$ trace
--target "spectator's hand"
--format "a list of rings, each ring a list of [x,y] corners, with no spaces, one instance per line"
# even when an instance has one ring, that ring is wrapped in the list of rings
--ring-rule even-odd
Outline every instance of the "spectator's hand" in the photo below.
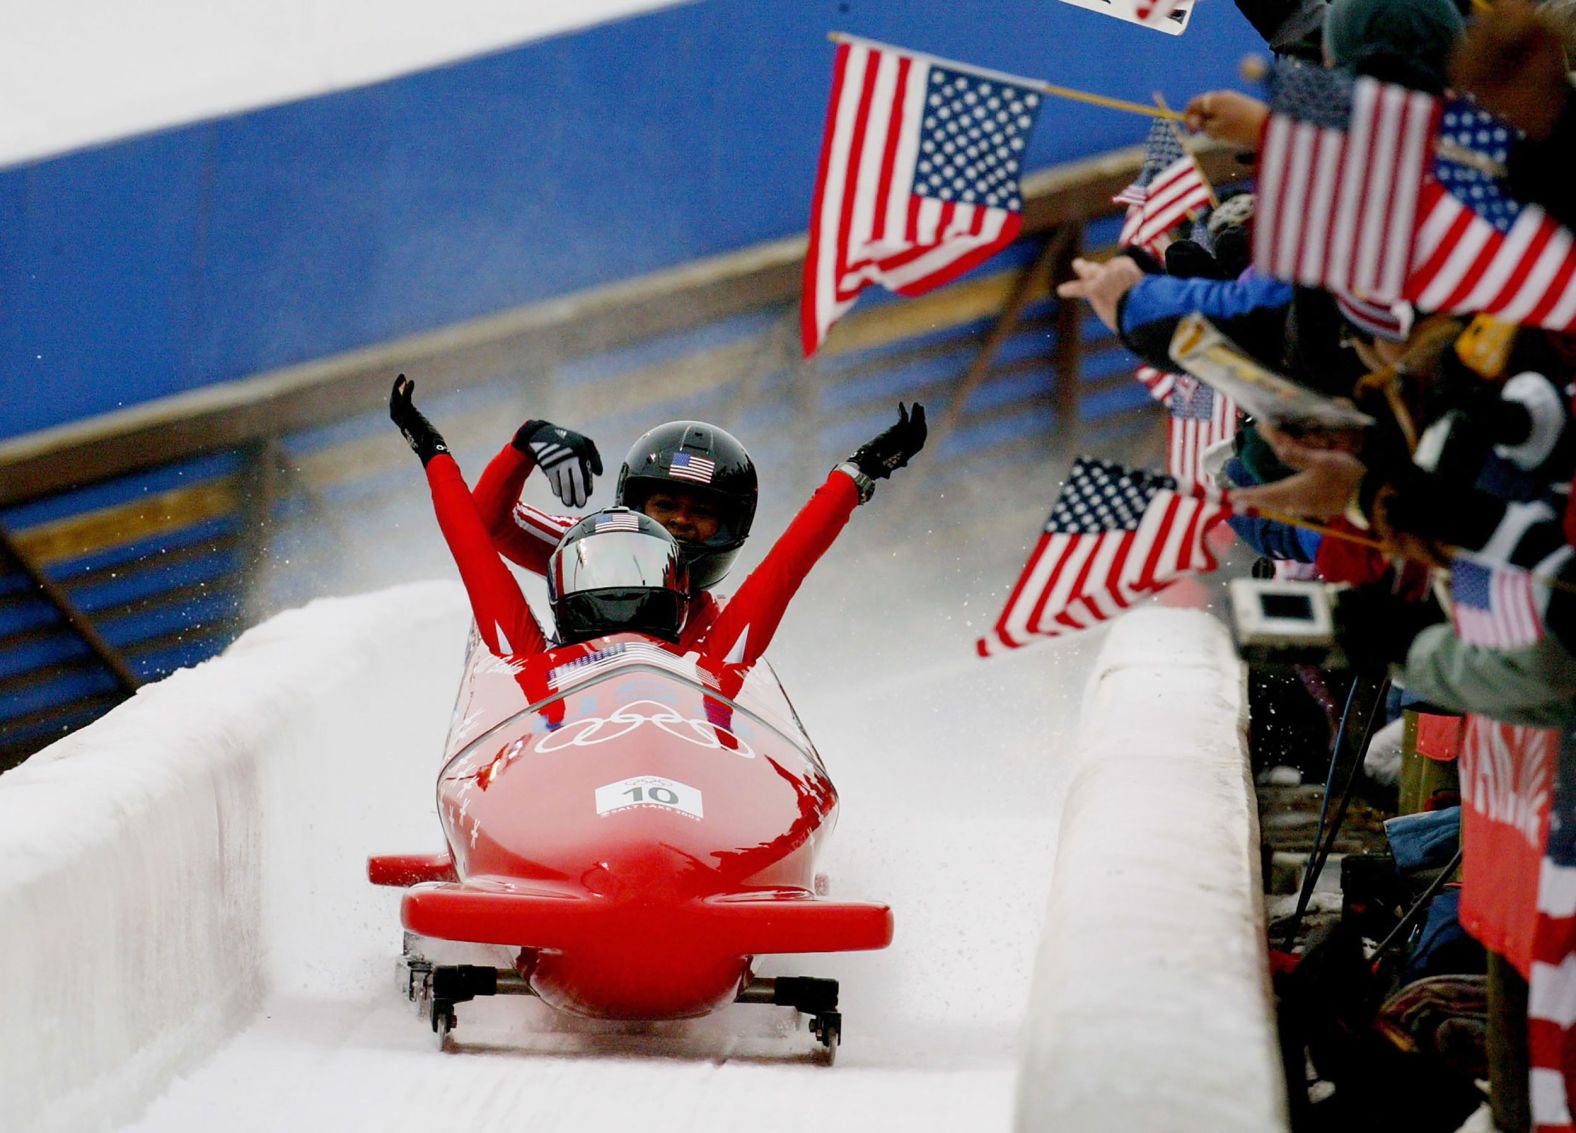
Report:
[[[905,466],[912,457],[922,449],[928,433],[924,408],[921,404],[915,402],[911,412],[900,402],[898,422],[861,446],[847,461],[872,480],[888,478],[895,469]]]
[[[1560,27],[1553,16],[1522,0],[1498,0],[1491,13],[1472,20],[1452,55],[1451,72],[1455,85],[1473,94],[1488,111],[1503,118],[1537,141],[1548,137],[1572,94],[1566,75],[1568,68]]]
[[[1280,512],[1320,519],[1343,514],[1366,470],[1360,459],[1349,450],[1352,439],[1343,434],[1333,434],[1327,438],[1295,438],[1260,419],[1256,424],[1257,430],[1282,462],[1297,471],[1286,479],[1263,485],[1233,490],[1231,498],[1235,508]]]
[[[424,467],[439,453],[447,453],[449,449],[443,437],[430,422],[413,404],[414,382],[401,373],[394,381],[389,404],[390,417],[400,430],[408,444],[421,460]]]
[[[1241,93],[1230,90],[1216,90],[1199,95],[1190,100],[1184,110],[1184,121],[1190,131],[1203,133],[1212,138],[1251,151],[1257,151],[1264,125],[1269,115],[1268,104]]]
[[[603,466],[594,441],[583,435],[545,421],[528,420],[517,431],[512,443],[517,450],[530,453],[550,483],[554,493],[564,505],[576,508],[584,507],[591,493],[594,475],[602,475]]]
[[[1073,260],[1072,267],[1078,278],[1060,283],[1057,288],[1057,295],[1062,298],[1085,299],[1104,324],[1113,331],[1117,330],[1117,306],[1122,296],[1144,277],[1144,272],[1130,257],[1120,255],[1103,263],[1077,258]]]

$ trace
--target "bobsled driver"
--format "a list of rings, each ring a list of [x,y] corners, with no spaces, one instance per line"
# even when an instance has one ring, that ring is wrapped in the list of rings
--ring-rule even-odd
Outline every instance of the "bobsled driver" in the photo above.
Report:
[[[875,480],[888,477],[921,449],[927,432],[922,405],[909,412],[899,406],[899,420],[835,467],[727,605],[719,607],[695,580],[720,578],[738,552],[754,513],[754,469],[748,465],[748,512],[743,519],[696,513],[706,497],[682,498],[671,469],[687,467],[682,448],[655,451],[651,466],[666,458],[662,472],[627,463],[621,477],[621,499],[644,501],[646,513],[620,505],[573,522],[545,557],[535,556],[546,576],[561,646],[616,632],[640,632],[716,662],[751,664],[763,654],[799,584],[844,528],[855,507],[871,499]],[[527,654],[550,648],[499,553],[479,499],[472,496],[441,435],[413,405],[414,383],[399,375],[391,393],[390,415],[425,467],[438,522],[462,575],[482,640],[499,656]],[[676,525],[695,534],[685,541],[650,512],[655,509],[688,513]],[[675,434],[681,439],[696,428],[727,436],[720,430],[686,421]],[[716,535],[732,520],[725,538],[733,547],[721,547]],[[632,455],[650,438],[670,427],[662,426],[640,439]],[[706,620],[697,626],[697,606]]]

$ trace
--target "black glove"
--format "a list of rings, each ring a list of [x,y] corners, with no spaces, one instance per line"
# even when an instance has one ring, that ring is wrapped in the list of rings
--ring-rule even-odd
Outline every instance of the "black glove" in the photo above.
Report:
[[[539,420],[528,420],[517,431],[512,443],[517,450],[530,453],[549,481],[556,496],[566,506],[579,508],[585,505],[591,493],[593,476],[602,474],[603,466],[594,442],[582,434]]]
[[[1352,669],[1370,669],[1404,662],[1415,637],[1425,628],[1444,619],[1443,611],[1431,597],[1419,601],[1406,599],[1392,593],[1387,582],[1348,589],[1339,593],[1333,608],[1335,639]]]
[[[895,469],[906,465],[911,457],[922,449],[927,435],[924,407],[916,402],[911,413],[900,402],[898,422],[861,446],[847,461],[872,480],[888,478]]]
[[[437,455],[450,451],[442,436],[431,423],[413,404],[414,382],[401,373],[395,380],[390,399],[390,416],[414,452],[418,455],[424,467]]]
[[[1235,277],[1228,277],[1212,253],[1201,244],[1190,239],[1179,239],[1168,245],[1165,252],[1166,274],[1179,278],[1198,278],[1220,280]]]

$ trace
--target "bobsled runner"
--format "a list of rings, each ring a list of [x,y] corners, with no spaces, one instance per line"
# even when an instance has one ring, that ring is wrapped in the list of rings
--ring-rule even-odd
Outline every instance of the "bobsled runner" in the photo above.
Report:
[[[785,1004],[810,1017],[810,1030],[830,1060],[842,1037],[836,981],[806,977],[756,978],[752,962],[761,955],[877,949],[891,943],[892,917],[886,905],[826,900],[816,894],[814,858],[836,821],[837,795],[822,763],[769,665],[707,667],[633,634],[614,635],[528,657],[498,658],[473,637],[437,787],[437,807],[448,849],[436,855],[385,855],[369,859],[369,878],[377,884],[407,887],[400,908],[408,946],[400,965],[402,989],[421,1006],[443,1048],[457,1022],[455,1005],[482,995],[529,994],[564,1012],[604,1019],[661,1020],[699,1017],[734,1001]],[[518,956],[512,968],[433,963],[411,945],[412,937],[508,946]]]

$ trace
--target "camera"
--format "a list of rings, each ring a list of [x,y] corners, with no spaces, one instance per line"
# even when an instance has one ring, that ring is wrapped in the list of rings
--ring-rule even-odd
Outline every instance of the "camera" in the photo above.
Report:
[[[1260,665],[1310,664],[1323,668],[1344,668],[1345,660],[1336,642],[1332,588],[1320,582],[1248,578],[1231,580],[1228,587],[1232,634],[1239,656],[1248,663]]]

